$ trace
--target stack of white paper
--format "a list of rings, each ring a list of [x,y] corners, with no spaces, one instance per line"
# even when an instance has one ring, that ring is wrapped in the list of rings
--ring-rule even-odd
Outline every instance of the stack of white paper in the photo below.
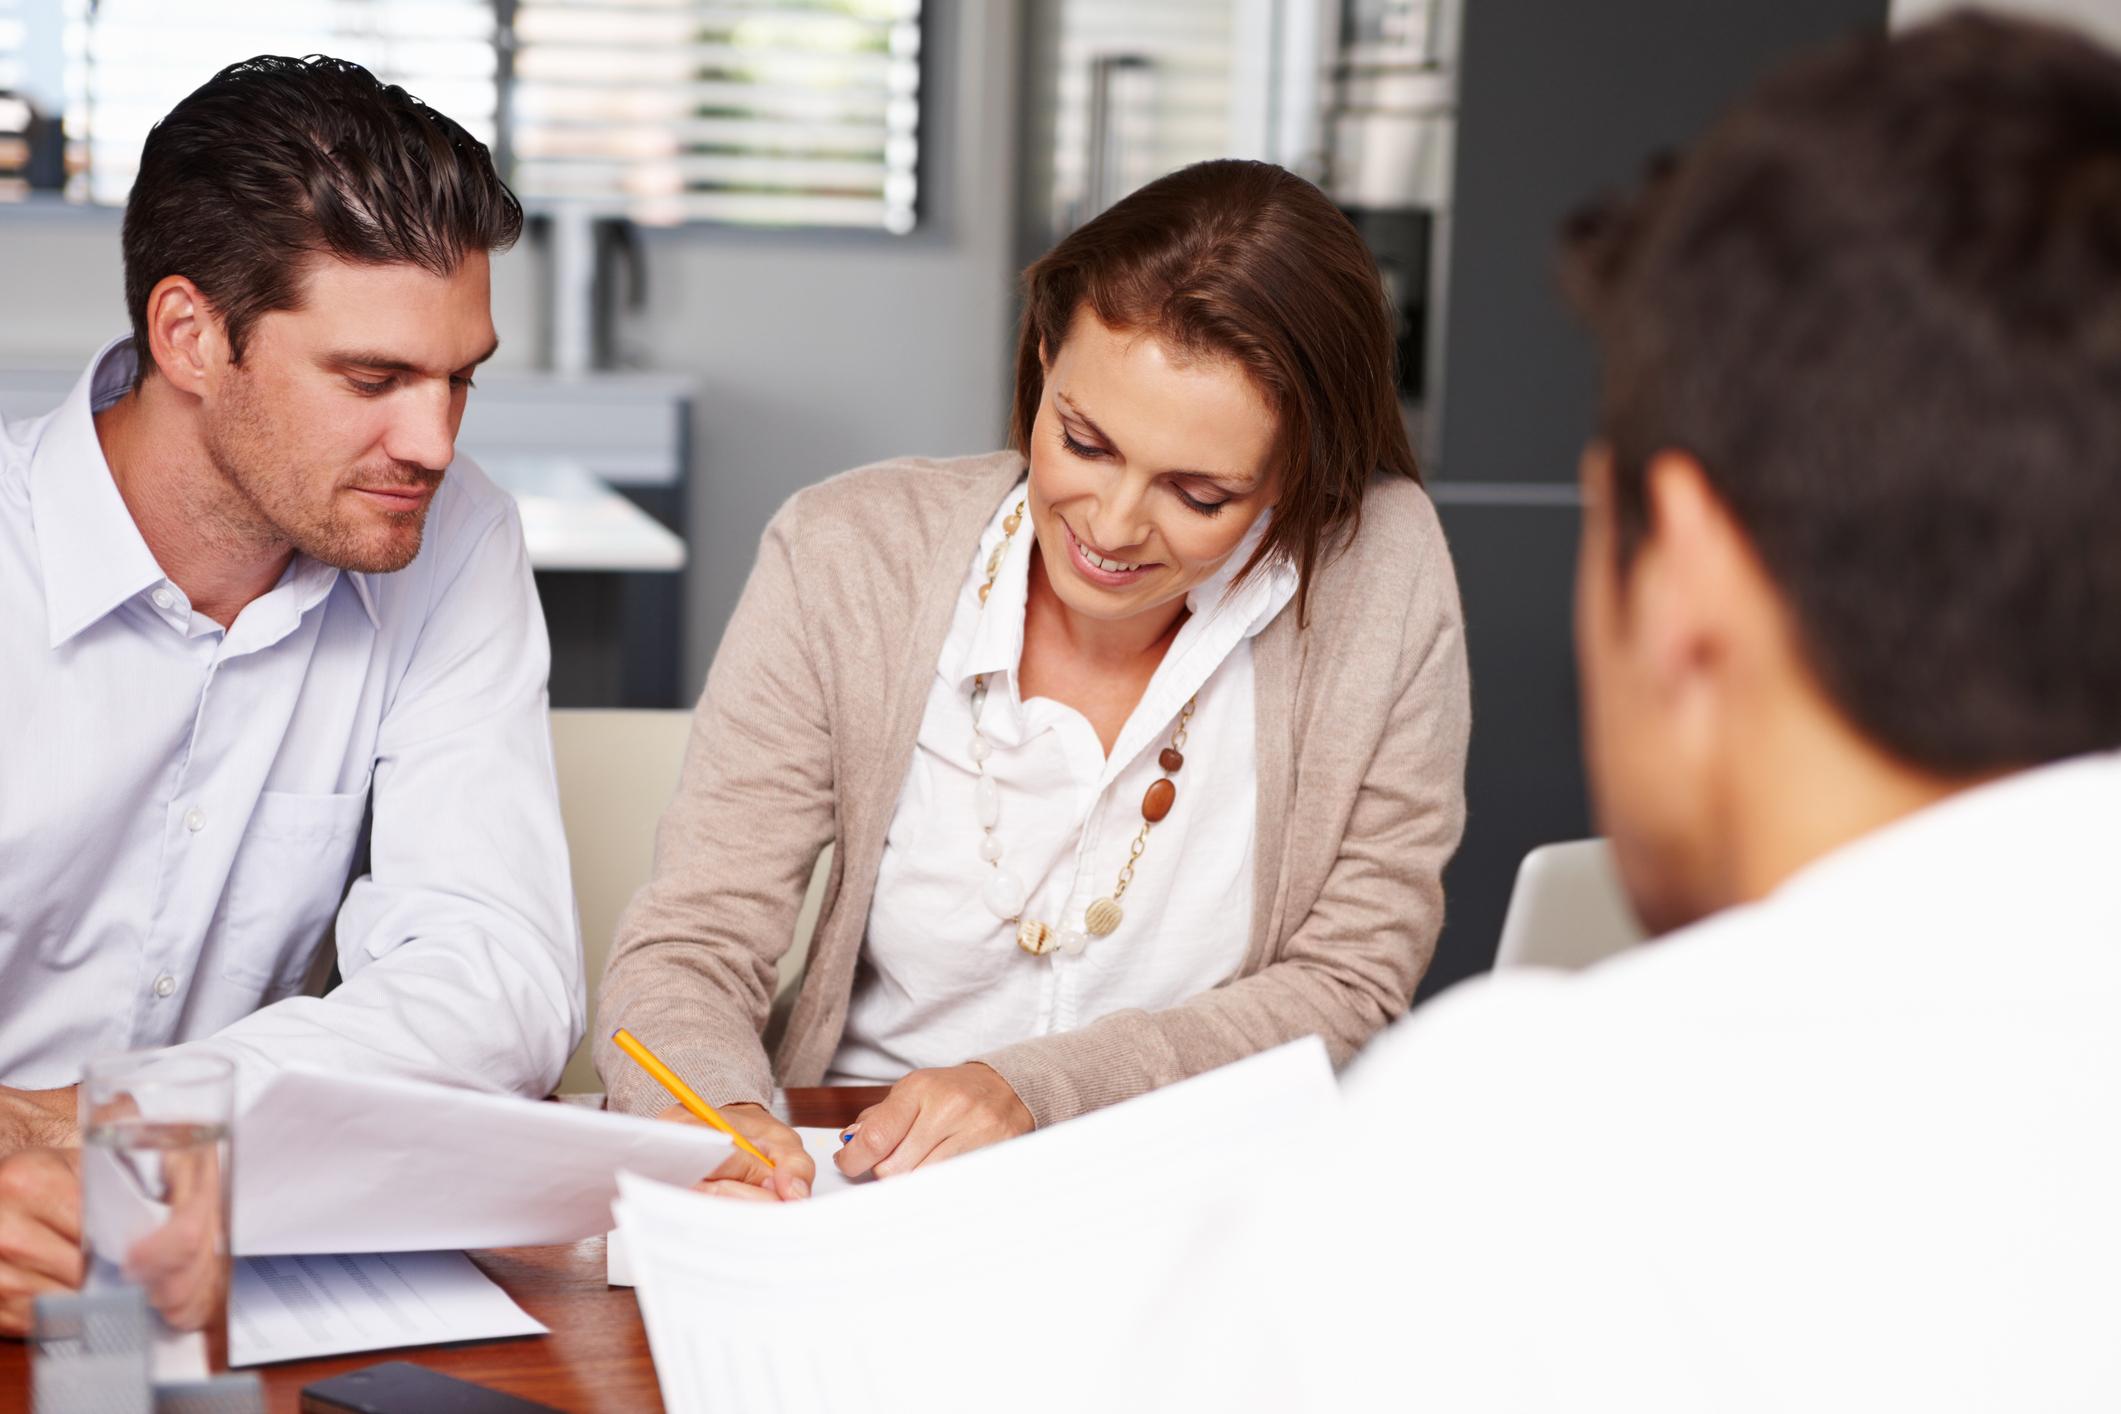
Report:
[[[816,1167],[812,1187],[812,1201],[873,1182],[868,1176],[852,1181],[840,1173],[833,1158],[842,1146],[840,1141],[841,1129],[800,1127],[795,1130]],[[623,1234],[615,1229],[609,1235],[607,1243],[607,1284],[617,1287],[634,1286],[631,1261]]]
[[[456,1249],[572,1242],[605,1231],[621,1169],[690,1184],[725,1162],[732,1146],[712,1130],[439,1086],[290,1069],[275,1076],[235,1124],[233,1243],[237,1257],[230,1303],[232,1364],[247,1365],[351,1351],[544,1333],[543,1329]],[[119,1215],[125,1222],[153,1221],[152,1213]]]
[[[616,1215],[632,1251],[635,1281],[666,1405],[675,1414],[713,1410],[1061,1409],[1133,1404],[1145,1373],[1163,1388],[1183,1390],[1182,1373],[1160,1368],[1155,1331],[1170,1319],[1181,1276],[1202,1265],[1238,1275],[1246,1266],[1216,1248],[1233,1232],[1260,1233],[1253,1215],[1261,1184],[1315,1184],[1330,1202],[1330,1151],[1323,1146],[1339,1098],[1322,1044],[1311,1038],[1042,1132],[824,1201],[777,1205],[731,1202],[624,1175]],[[1227,1339],[1261,1349],[1272,1333],[1233,1327]],[[1262,1257],[1258,1270],[1288,1270]]]
[[[566,1105],[399,1080],[363,1078],[292,1069],[277,1074],[234,1126],[234,1249],[237,1255],[397,1252],[571,1243],[606,1231],[620,1170],[689,1185],[719,1166],[733,1150],[725,1137],[705,1127],[665,1123]]]

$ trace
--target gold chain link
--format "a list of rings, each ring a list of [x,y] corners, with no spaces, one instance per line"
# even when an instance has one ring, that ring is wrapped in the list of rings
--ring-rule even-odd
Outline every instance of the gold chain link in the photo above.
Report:
[[[1122,899],[1134,876],[1134,866],[1145,851],[1146,841],[1153,826],[1146,821],[1132,843],[1128,860],[1119,873],[1115,889],[1111,897],[1116,902]]]

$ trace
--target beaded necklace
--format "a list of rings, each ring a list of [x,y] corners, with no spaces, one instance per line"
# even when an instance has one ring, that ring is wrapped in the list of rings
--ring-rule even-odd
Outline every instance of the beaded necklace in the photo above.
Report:
[[[973,679],[970,703],[974,728],[969,750],[977,773],[974,792],[976,816],[984,832],[979,855],[993,870],[982,892],[982,902],[1003,922],[1016,925],[1018,947],[1035,956],[1057,951],[1070,956],[1080,955],[1091,937],[1105,937],[1119,928],[1124,916],[1121,901],[1132,882],[1153,825],[1166,818],[1176,799],[1175,775],[1183,767],[1188,725],[1198,699],[1190,698],[1180,711],[1170,745],[1157,758],[1164,774],[1147,789],[1141,806],[1143,822],[1109,896],[1093,901],[1086,910],[1082,928],[1055,929],[1043,921],[1022,917],[1029,891],[1021,878],[1006,865],[1002,845],[995,833],[999,812],[999,790],[984,766],[993,749],[978,729],[988,692],[985,673]],[[988,557],[985,581],[978,590],[982,612],[997,577],[1009,543],[1021,525],[1026,503],[1021,500],[1003,522],[1003,537]]]

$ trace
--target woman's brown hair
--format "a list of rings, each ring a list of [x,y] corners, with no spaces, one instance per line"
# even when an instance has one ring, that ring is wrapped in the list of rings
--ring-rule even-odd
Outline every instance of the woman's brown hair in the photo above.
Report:
[[[1318,188],[1273,163],[1218,159],[1192,165],[1145,185],[1066,237],[1026,271],[1011,431],[1014,447],[1027,456],[1045,379],[1042,350],[1058,352],[1078,312],[1087,309],[1109,327],[1152,332],[1182,354],[1233,360],[1246,371],[1277,414],[1280,496],[1267,532],[1238,578],[1278,555],[1297,566],[1306,593],[1316,565],[1356,529],[1367,481],[1379,471],[1420,479],[1398,402],[1392,320],[1373,257],[1349,221]]]

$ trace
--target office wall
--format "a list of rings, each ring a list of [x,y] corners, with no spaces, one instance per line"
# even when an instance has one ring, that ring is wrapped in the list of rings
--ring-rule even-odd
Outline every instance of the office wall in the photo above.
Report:
[[[775,508],[797,489],[837,471],[895,454],[976,452],[995,449],[1004,433],[1014,266],[1016,92],[1020,81],[1017,0],[928,0],[925,69],[923,226],[904,239],[851,233],[767,233],[680,227],[641,233],[646,308],[622,318],[616,343],[629,360],[698,380],[687,536],[692,549],[681,691],[688,699],[697,689],[754,557],[758,536]],[[0,209],[0,362],[76,364],[125,325],[117,211]],[[535,366],[542,331],[542,252],[528,242],[496,261],[494,309],[503,344],[498,367]]]
[[[1014,269],[1017,2],[927,0],[924,226],[906,238],[701,231],[648,232],[644,242],[649,308],[626,321],[621,343],[655,367],[689,373],[698,380],[689,540],[694,552],[685,690],[695,692],[753,561],[759,535],[774,510],[795,490],[844,469],[897,454],[954,454],[994,450],[1005,435]]]
[[[99,210],[0,208],[0,362],[13,364],[82,362],[102,340],[126,330],[117,213]]]

